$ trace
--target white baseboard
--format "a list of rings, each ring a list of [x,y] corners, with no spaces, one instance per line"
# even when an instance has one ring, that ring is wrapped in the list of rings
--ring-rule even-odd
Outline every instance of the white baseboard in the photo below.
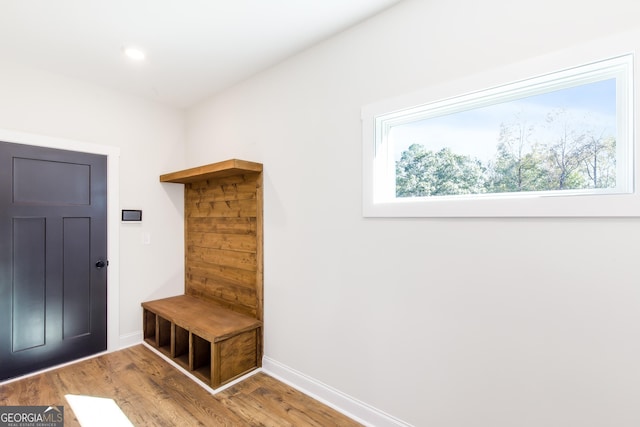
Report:
[[[0,381],[0,386],[14,382],[31,377],[51,371],[87,360],[95,358],[109,353],[107,351],[97,353],[74,360],[55,365],[32,372],[16,377],[4,381]]]
[[[20,380],[63,367],[68,366],[83,361],[104,355],[113,351],[119,350],[139,344],[143,342],[143,331],[139,331],[128,334],[119,336],[119,347],[114,349],[108,349],[104,351],[84,357],[74,360],[49,367],[36,371],[8,380],[0,382],[0,386],[8,383]]]
[[[143,333],[144,332],[140,331],[135,332],[119,336],[119,347],[116,349],[122,349],[133,346],[139,344],[143,342]]]
[[[319,381],[265,356],[263,359],[263,371],[268,374],[291,386],[353,419],[367,426],[376,427],[411,427],[411,425],[404,422],[373,407],[354,398]]]

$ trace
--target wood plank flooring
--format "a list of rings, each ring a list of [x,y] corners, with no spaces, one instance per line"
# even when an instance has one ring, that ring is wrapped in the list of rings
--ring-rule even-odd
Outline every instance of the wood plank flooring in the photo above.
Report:
[[[174,367],[143,345],[139,345],[0,386],[0,406],[19,405],[53,405],[65,407],[65,426],[81,426],[63,395],[68,394],[112,398],[135,426],[244,426],[361,426],[358,423],[264,373],[259,373],[215,395],[209,393]]]

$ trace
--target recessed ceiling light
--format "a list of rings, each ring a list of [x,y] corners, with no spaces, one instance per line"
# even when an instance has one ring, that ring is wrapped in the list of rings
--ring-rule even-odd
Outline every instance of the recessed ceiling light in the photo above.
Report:
[[[129,46],[124,48],[124,54],[130,59],[136,61],[143,61],[146,57],[144,52],[138,48],[136,47]]]

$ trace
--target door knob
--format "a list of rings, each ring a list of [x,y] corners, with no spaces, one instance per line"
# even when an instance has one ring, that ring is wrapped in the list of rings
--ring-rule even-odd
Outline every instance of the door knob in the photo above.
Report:
[[[108,265],[108,261],[100,260],[96,262],[95,266],[97,269],[101,269]]]

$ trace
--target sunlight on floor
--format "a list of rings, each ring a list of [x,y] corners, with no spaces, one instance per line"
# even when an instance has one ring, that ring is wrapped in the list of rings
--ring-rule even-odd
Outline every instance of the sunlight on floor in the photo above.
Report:
[[[112,427],[129,426],[133,427],[133,425],[118,406],[113,399],[79,395],[64,395],[82,427]]]

